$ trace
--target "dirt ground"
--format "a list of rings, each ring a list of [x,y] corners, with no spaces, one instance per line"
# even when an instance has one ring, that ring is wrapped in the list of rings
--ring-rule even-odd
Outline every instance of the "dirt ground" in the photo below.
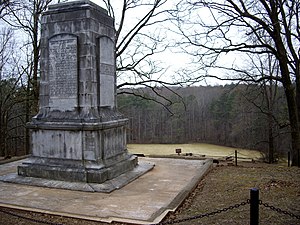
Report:
[[[217,166],[199,183],[197,187],[178,209],[174,212],[170,213],[162,222],[167,223],[211,212],[232,206],[237,205],[238,207],[206,217],[199,219],[189,220],[184,222],[176,223],[181,225],[202,224],[226,224],[230,225],[237,224],[242,225],[249,224],[249,205],[246,200],[250,198],[250,188],[259,188],[260,200],[265,203],[298,216],[300,216],[300,168],[282,166],[277,164],[271,165],[263,163],[239,162],[237,166],[228,166],[226,162]],[[60,224],[71,225],[76,224],[93,225],[106,224],[102,223],[48,215],[8,209],[4,208],[0,208],[0,224],[11,225],[9,224],[19,225],[23,224],[25,225]],[[261,205],[260,208],[260,224],[267,225],[293,225],[300,224],[300,220],[294,217]],[[37,221],[44,221],[47,223],[42,223]],[[121,223],[112,223],[116,225]],[[239,203],[243,203],[240,207]]]

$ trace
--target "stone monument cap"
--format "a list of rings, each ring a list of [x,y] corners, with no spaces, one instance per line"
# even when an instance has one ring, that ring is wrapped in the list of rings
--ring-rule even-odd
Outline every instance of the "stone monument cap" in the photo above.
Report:
[[[102,13],[108,14],[106,10],[98,5],[88,0],[79,0],[75,1],[71,1],[62,3],[53,4],[48,6],[48,10],[43,14],[47,14],[51,13],[51,14],[55,11],[59,12],[60,11],[67,11],[71,9],[72,9],[72,11],[76,10],[76,8],[80,9],[80,10],[88,8],[92,8],[97,10],[101,12]]]

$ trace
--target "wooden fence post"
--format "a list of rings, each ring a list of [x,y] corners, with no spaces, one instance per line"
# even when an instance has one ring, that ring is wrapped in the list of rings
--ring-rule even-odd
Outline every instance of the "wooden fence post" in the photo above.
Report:
[[[235,150],[235,166],[237,166],[237,150]]]

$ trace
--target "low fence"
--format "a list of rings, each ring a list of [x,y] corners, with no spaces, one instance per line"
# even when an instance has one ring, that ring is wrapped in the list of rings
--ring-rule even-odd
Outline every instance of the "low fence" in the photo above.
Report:
[[[236,209],[246,205],[250,205],[250,225],[258,225],[259,223],[259,207],[260,205],[266,208],[268,208],[276,212],[296,219],[299,220],[299,225],[300,223],[300,215],[297,215],[293,213],[273,206],[260,200],[259,199],[259,189],[253,188],[250,191],[250,199],[249,199],[238,204],[233,205],[220,209],[210,212],[189,217],[186,218],[169,221],[163,222],[156,224],[151,224],[154,225],[159,225],[176,224],[189,221],[198,220],[202,218],[209,217],[211,217],[217,214],[224,213],[230,210]],[[9,212],[4,210],[0,209],[0,212],[22,219],[36,223],[52,225],[64,225],[61,223],[55,223],[47,221],[40,220],[23,216],[16,213]],[[0,218],[0,222],[1,224],[1,220]]]
[[[234,160],[234,163],[236,167],[238,163],[238,159],[242,159],[243,160],[247,159],[252,161],[253,162],[257,159],[252,158],[247,155],[243,154],[239,152],[237,151],[239,150],[236,150],[230,154],[226,156],[225,157],[226,161],[229,157],[229,159]],[[291,154],[289,151],[287,154],[287,166],[290,167],[291,165]],[[216,159],[219,160],[221,159]]]
[[[217,214],[226,212],[249,204],[250,206],[250,225],[258,225],[259,223],[259,207],[260,205],[270,209],[278,213],[300,220],[300,219],[300,215],[297,215],[293,213],[273,206],[267,203],[265,203],[261,200],[259,200],[259,189],[253,187],[250,191],[250,197],[251,198],[246,201],[227,207],[220,209],[207,213],[197,215],[190,217],[185,218],[171,221],[163,222],[156,224],[157,225],[175,224],[199,219],[206,217],[211,217]]]

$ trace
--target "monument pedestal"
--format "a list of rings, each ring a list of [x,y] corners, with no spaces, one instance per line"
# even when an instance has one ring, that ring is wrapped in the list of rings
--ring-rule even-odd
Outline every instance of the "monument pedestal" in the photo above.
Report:
[[[125,127],[127,120],[124,119],[101,123],[80,123],[52,122],[36,123],[32,122],[29,126],[31,130],[32,144],[32,157],[28,159],[26,163],[18,167],[18,175],[76,182],[101,183],[133,169],[137,164],[137,158],[127,153],[126,148],[126,134]]]
[[[51,5],[42,17],[41,52],[40,106],[39,112],[28,125],[31,132],[31,147],[32,155],[28,160],[18,167],[18,181],[22,183],[28,183],[31,178],[36,178],[69,182],[104,183],[117,177],[133,171],[137,171],[128,176],[128,181],[123,177],[122,185],[153,168],[154,164],[139,168],[137,157],[128,153],[126,143],[126,129],[127,119],[117,111],[116,102],[115,37],[114,20],[107,15],[107,11],[87,0],[76,1]],[[34,183],[41,183],[35,179]]]

